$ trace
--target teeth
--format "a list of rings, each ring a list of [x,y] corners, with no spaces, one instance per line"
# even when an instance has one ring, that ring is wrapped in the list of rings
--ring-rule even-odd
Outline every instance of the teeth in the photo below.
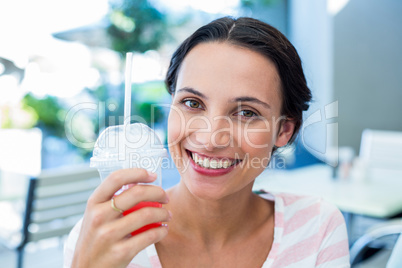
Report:
[[[223,168],[228,168],[230,165],[229,161],[225,160],[221,160],[221,165],[222,163]]]
[[[218,161],[214,159],[213,158],[210,162],[210,167],[213,168],[218,168]]]
[[[233,163],[232,161],[225,159],[217,160],[215,159],[203,158],[195,153],[191,153],[192,159],[193,157],[194,162],[203,167],[207,168],[216,169],[225,168],[225,169],[231,166]]]
[[[209,168],[210,166],[210,162],[208,158],[205,158],[202,164],[204,167]]]
[[[217,166],[218,168],[222,168],[223,166],[223,160],[219,160],[218,162],[217,160]]]

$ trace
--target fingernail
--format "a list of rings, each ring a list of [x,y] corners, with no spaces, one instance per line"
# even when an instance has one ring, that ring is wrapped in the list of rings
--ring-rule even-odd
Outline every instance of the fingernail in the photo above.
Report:
[[[148,175],[153,178],[156,178],[157,176],[157,174],[147,170]]]
[[[137,184],[130,184],[123,186],[124,190],[127,190],[135,186]]]
[[[170,211],[168,211],[169,215],[169,220],[172,219],[172,212]]]

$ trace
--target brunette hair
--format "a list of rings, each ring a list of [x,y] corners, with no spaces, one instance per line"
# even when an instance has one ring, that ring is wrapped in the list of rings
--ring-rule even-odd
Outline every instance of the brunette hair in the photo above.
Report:
[[[203,26],[197,30],[181,44],[172,56],[165,81],[169,94],[175,94],[178,73],[181,65],[186,55],[197,45],[201,43],[212,42],[227,42],[231,44],[246,48],[259,53],[269,59],[275,64],[281,80],[281,92],[282,96],[281,115],[295,122],[295,130],[288,144],[294,141],[302,123],[302,113],[308,109],[312,97],[311,92],[307,85],[300,58],[295,48],[285,36],[275,28],[270,25],[256,19],[245,17],[236,18],[227,17],[223,17]]]

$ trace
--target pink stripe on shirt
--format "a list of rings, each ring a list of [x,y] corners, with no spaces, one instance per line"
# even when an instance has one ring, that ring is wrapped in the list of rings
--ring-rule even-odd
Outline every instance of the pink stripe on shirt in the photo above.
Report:
[[[331,261],[337,259],[346,255],[349,253],[348,248],[348,247],[344,246],[348,244],[348,240],[343,240],[331,245],[324,249],[320,251],[317,257],[317,261],[316,264],[317,266],[323,263]]]
[[[344,220],[342,215],[340,212],[336,210],[337,211],[333,211],[331,215],[325,220],[322,225],[321,225],[319,233],[323,238],[329,235],[339,226],[344,223]]]
[[[268,259],[275,259],[278,253],[280,245],[279,243],[273,243],[270,251],[268,257]]]
[[[303,226],[309,221],[320,214],[320,205],[319,203],[315,203],[307,207],[296,212],[290,219],[286,221],[285,225],[286,227],[284,230],[284,235],[291,233],[297,230]]]
[[[280,254],[281,257],[274,263],[280,267],[281,267],[295,263],[307,258],[319,251],[319,244],[317,244],[317,241],[323,241],[326,236],[330,236],[334,230],[343,224],[343,218],[339,211],[335,211],[331,213],[331,214],[321,226],[317,233],[301,241],[294,245],[287,248],[282,252]],[[347,239],[332,245],[337,245],[337,247],[341,247],[341,249],[337,251],[337,254],[334,254],[329,257],[329,253],[336,248],[331,245],[325,248],[331,248],[323,255],[329,260],[322,261],[320,262],[325,262],[349,255],[348,254],[347,241]],[[297,231],[301,226],[298,228],[292,231]]]
[[[284,216],[282,212],[275,212],[274,216],[275,226],[277,228],[283,228],[284,224]]]
[[[305,198],[305,197],[297,195],[293,195],[291,196],[287,194],[278,194],[278,196],[285,197],[284,199],[283,197],[283,203],[285,207],[293,204],[294,203],[299,201]]]
[[[137,264],[131,263],[125,268],[147,268],[145,267]]]
[[[316,243],[318,234],[316,234],[304,240],[299,242],[296,244],[286,248],[283,252],[280,253],[280,258],[276,260],[275,265],[279,267],[284,267],[291,264],[296,263],[310,256],[316,252],[317,252],[317,247]]]
[[[155,256],[150,256],[150,260],[152,267],[153,268],[162,268],[158,255],[153,255]]]

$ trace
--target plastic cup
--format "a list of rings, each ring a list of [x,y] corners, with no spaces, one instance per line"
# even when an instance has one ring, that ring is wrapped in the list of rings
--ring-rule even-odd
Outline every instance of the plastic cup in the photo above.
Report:
[[[148,183],[162,187],[161,163],[163,159],[167,154],[166,150],[158,137],[154,131],[146,125],[138,123],[122,125],[107,127],[99,136],[94,147],[93,156],[90,160],[90,166],[97,168],[102,181],[116,170],[128,168],[143,168],[149,171],[157,174],[157,178],[153,183]],[[123,212],[123,215],[126,215],[144,207],[161,207],[162,205],[157,202],[147,202],[141,202],[135,206]],[[140,233],[152,228],[158,227],[162,223],[154,223],[143,227],[131,233],[133,235]],[[118,195],[130,186],[124,186],[114,195]]]

